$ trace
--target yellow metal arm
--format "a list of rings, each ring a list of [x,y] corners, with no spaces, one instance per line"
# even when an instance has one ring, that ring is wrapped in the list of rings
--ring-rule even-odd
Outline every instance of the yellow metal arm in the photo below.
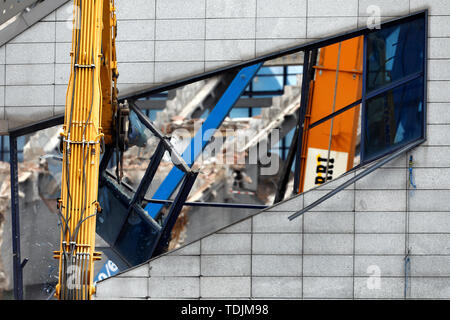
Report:
[[[101,209],[97,201],[100,156],[105,139],[111,142],[113,127],[113,117],[117,92],[116,88],[117,70],[115,51],[115,25],[114,0],[74,0],[74,26],[72,36],[71,63],[71,74],[66,97],[65,120],[62,137],[63,164],[61,198],[59,202],[59,209],[61,224],[61,241],[59,251],[55,252],[55,258],[59,259],[59,282],[56,289],[56,297],[65,300],[85,300],[90,299],[95,290],[93,284],[93,262],[101,257],[95,251],[95,237],[96,215]],[[101,125],[106,127],[106,138]]]

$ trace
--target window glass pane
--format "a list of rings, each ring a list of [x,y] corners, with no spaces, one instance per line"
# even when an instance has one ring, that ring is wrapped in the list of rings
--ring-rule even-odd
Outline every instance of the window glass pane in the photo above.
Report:
[[[423,117],[424,113],[423,108],[423,80],[419,78],[404,85],[384,93],[367,101],[365,108],[365,131],[364,156],[365,160],[375,157],[397,146],[403,145],[423,137]]]
[[[254,107],[253,107],[251,112],[252,116],[256,116],[261,115],[262,111],[262,108]]]
[[[419,19],[411,22],[400,25],[382,29],[367,36],[367,91],[371,91],[378,88],[409,75],[423,70],[424,49],[423,36],[425,28],[423,19]]]
[[[234,108],[230,111],[229,116],[231,118],[244,118],[249,116],[249,109],[247,108]]]
[[[253,81],[253,90],[256,91],[279,91],[283,90],[283,76],[256,76]]]
[[[299,78],[300,80],[299,76],[295,75],[288,75],[287,78],[287,85],[292,85],[296,86],[299,85]]]
[[[1,151],[0,161],[9,161],[9,151],[10,153],[9,144],[9,136],[4,136],[0,138],[0,149],[1,147],[0,153]],[[23,154],[23,150],[27,140],[25,136],[21,136],[17,138],[17,149],[18,161],[23,163],[24,159]],[[2,140],[3,142],[2,144],[1,142]]]
[[[287,147],[288,145],[289,147],[291,143],[295,132],[295,128],[294,128],[288,133],[287,134],[285,138],[286,138]]]
[[[363,45],[364,41],[363,37],[357,37],[319,49],[317,61],[314,67],[315,71],[314,87],[311,110],[311,123],[317,121],[351,104],[360,99],[362,95],[363,73]],[[347,71],[352,70],[352,72]]]
[[[289,149],[283,149],[283,160],[286,160],[288,155]]]
[[[279,67],[263,67],[258,71],[257,75],[271,75],[275,74],[278,75],[282,75],[283,73],[283,67],[281,66],[277,66]]]

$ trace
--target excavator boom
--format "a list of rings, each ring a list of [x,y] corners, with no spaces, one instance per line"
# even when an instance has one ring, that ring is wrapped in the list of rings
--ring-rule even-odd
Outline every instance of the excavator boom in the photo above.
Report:
[[[60,147],[63,154],[61,197],[58,202],[61,231],[60,250],[54,253],[59,262],[59,282],[56,289],[56,296],[62,300],[89,300],[95,291],[93,283],[93,263],[101,257],[95,250],[96,215],[101,209],[97,200],[98,190],[100,156],[104,149],[104,145],[113,141],[113,119],[117,98],[116,82],[117,78],[117,65],[115,55],[116,20],[113,0],[75,0],[71,55],[71,72],[66,99],[65,118]]]

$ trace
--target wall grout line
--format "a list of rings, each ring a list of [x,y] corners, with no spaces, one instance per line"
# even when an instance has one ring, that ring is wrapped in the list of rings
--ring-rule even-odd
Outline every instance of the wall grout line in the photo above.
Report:
[[[203,254],[202,251],[202,242],[204,242],[201,239],[196,241],[199,241],[199,255],[200,263],[199,261],[200,267],[200,274],[198,278],[199,288],[199,299],[203,298],[202,297],[201,287],[202,271],[202,260],[201,258]]]
[[[57,81],[56,76],[56,69],[57,53],[56,42],[53,43],[54,47],[54,61],[53,66],[54,64],[53,71],[53,116],[55,116],[56,112],[56,85]],[[56,29],[57,31],[56,23],[54,23],[54,24],[55,40],[56,38]]]
[[[405,219],[405,259],[407,258],[406,257],[409,253],[410,247],[410,243],[409,239],[410,235],[410,204],[411,188],[409,178],[410,180],[409,173],[410,175],[409,169],[406,169],[406,191],[405,189],[406,194],[405,201],[406,201],[405,206],[406,206]],[[406,269],[406,264],[404,263],[405,272],[404,285],[406,291],[406,281],[409,281],[410,277],[408,278],[406,275],[407,270]],[[408,156],[412,156],[412,152],[408,152],[405,161],[409,164]],[[409,288],[409,292],[405,291],[404,295],[404,299],[407,300],[408,298],[408,293],[411,292]],[[411,264],[411,260],[410,258],[409,267]],[[409,287],[411,287],[411,283],[409,283]]]
[[[305,21],[306,19],[305,24],[305,36],[308,40],[308,16],[309,4],[309,0],[305,0],[306,4],[306,16]]]
[[[353,201],[354,201],[353,208],[354,206],[353,215],[353,254],[352,258],[353,262],[352,266],[353,268],[352,272],[353,274],[353,299],[355,299],[355,267],[356,263],[355,259],[356,253],[356,191],[354,188],[354,194]],[[356,183],[355,181],[354,185],[354,187]],[[359,11],[359,6],[358,8]],[[358,4],[359,5],[359,1]]]

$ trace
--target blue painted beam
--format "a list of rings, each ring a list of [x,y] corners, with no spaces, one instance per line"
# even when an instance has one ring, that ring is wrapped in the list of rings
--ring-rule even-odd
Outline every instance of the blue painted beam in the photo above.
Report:
[[[195,161],[209,143],[212,136],[222,123],[245,89],[249,84],[262,65],[262,63],[258,63],[241,69],[217,103],[211,112],[182,155],[185,162],[191,167]],[[153,196],[153,199],[168,200],[184,177],[184,173],[175,166],[169,173],[165,179],[161,184]],[[150,203],[144,208],[154,219],[163,207],[163,204]]]

